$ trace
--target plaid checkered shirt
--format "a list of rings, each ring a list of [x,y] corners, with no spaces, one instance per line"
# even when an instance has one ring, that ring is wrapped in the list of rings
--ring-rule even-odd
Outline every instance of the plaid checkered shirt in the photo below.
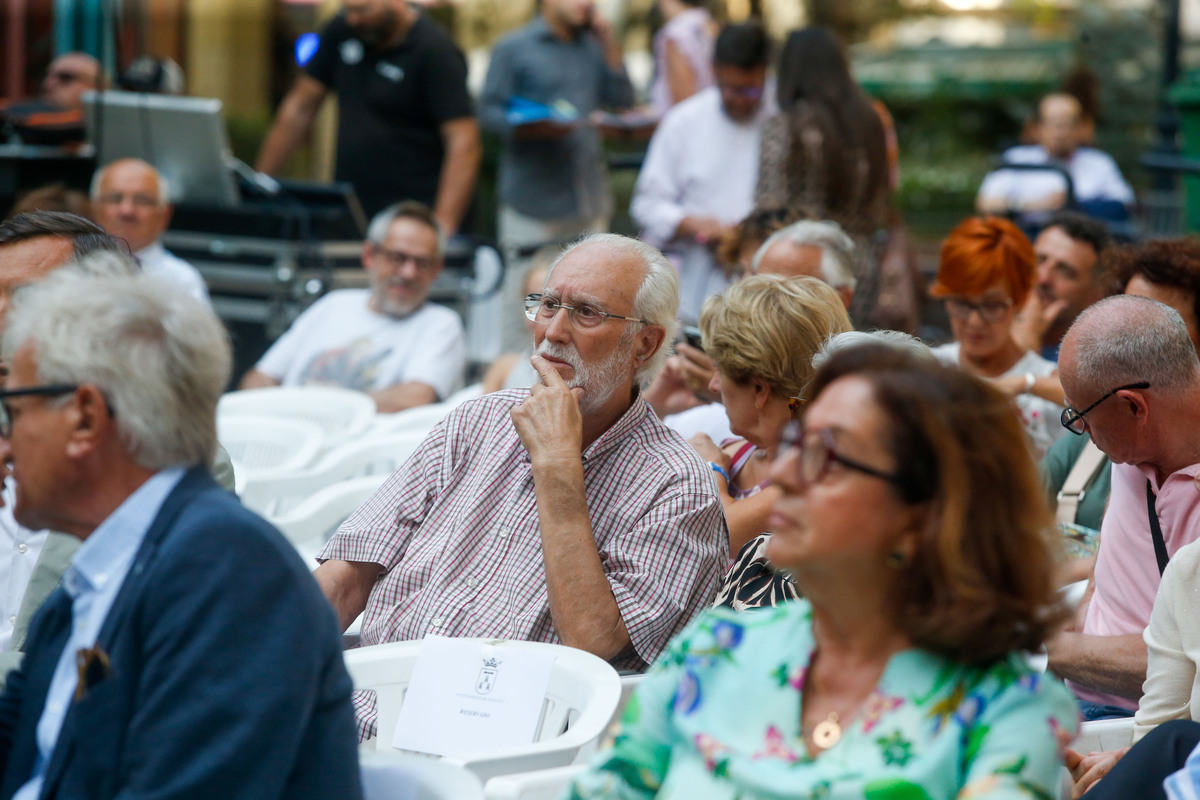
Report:
[[[380,563],[386,570],[370,592],[362,627],[362,645],[422,638],[426,634],[560,642],[551,618],[541,552],[541,542],[531,462],[508,413],[528,395],[528,389],[494,393],[460,406],[432,431],[412,458],[386,481],[378,492],[342,524],[319,558]],[[643,669],[696,613],[710,604],[728,558],[728,532],[710,468],[686,442],[662,424],[640,395],[624,415],[582,453],[587,505],[599,555],[634,649],[612,661],[615,668]],[[374,694],[356,693],[361,736],[374,729]]]

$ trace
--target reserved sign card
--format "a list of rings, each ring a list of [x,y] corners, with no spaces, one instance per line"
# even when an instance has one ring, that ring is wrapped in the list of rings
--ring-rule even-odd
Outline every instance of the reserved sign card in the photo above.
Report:
[[[430,635],[423,640],[392,742],[394,748],[446,756],[455,756],[533,742],[555,657],[552,653],[485,644],[475,641]]]

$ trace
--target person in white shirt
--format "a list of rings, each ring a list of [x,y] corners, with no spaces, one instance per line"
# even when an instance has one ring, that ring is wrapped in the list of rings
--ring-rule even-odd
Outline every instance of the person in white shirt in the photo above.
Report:
[[[1039,103],[1036,131],[1037,144],[1009,148],[1002,157],[1006,163],[1058,165],[1070,175],[1075,198],[1087,212],[1107,218],[1120,218],[1122,208],[1134,202],[1133,191],[1110,156],[1095,148],[1081,146],[1082,130],[1082,109],[1077,99],[1067,94],[1050,94]],[[1061,175],[1049,170],[1032,171],[1005,169],[1001,167],[986,176],[977,194],[976,205],[980,213],[1002,214],[1012,212],[1030,213],[1055,211],[1063,207],[1068,198],[1066,184]]]
[[[680,317],[695,320],[706,297],[721,292],[730,279],[714,258],[713,250],[722,237],[753,210],[762,123],[776,110],[772,92],[765,91],[770,41],[760,24],[748,23],[725,26],[716,40],[713,57],[716,86],[706,88],[669,110],[651,140],[629,210],[642,229],[641,238],[665,251],[680,272]]]
[[[160,239],[168,227],[173,210],[170,200],[170,183],[150,164],[139,159],[122,159],[110,163],[93,176],[90,195],[96,220],[108,233],[125,239],[145,273],[168,279],[184,288],[190,295],[207,303],[209,299],[205,280],[194,267],[166,250]]]
[[[461,385],[466,351],[461,318],[449,308],[425,302],[430,290],[442,268],[445,242],[439,223],[429,208],[412,200],[387,207],[371,220],[361,259],[370,281],[370,289],[340,289],[324,296],[305,311],[242,380],[242,390],[279,385],[336,385],[369,393],[375,400],[380,412],[388,413],[445,399]]]

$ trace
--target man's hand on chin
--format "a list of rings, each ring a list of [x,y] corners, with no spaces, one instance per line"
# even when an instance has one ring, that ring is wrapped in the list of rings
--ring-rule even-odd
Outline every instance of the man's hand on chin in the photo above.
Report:
[[[515,427],[532,460],[547,459],[578,459],[582,451],[582,416],[579,403],[584,389],[569,387],[553,365],[543,357],[535,355],[532,362],[542,381],[532,387],[528,398],[510,412]]]

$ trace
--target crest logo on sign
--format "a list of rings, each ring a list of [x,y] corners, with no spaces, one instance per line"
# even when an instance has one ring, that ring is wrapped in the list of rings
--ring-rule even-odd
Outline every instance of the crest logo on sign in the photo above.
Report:
[[[482,695],[489,694],[493,689],[498,676],[498,667],[501,663],[498,658],[482,658],[483,665],[480,670],[475,687],[476,693]]]

